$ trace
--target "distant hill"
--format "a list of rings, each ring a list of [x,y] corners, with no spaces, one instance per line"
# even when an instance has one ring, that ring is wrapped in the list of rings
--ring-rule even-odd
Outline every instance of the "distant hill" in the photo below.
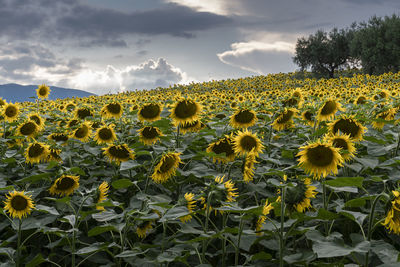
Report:
[[[10,83],[12,84],[6,84],[0,85],[0,96],[8,102],[14,102],[34,101],[37,99],[36,90],[38,87],[38,85],[22,85],[16,84]],[[87,97],[95,94],[80,90],[74,89],[70,89],[52,86],[49,87],[51,91],[48,99],[51,100],[61,99],[73,97]],[[28,98],[30,97],[36,97],[34,98]]]

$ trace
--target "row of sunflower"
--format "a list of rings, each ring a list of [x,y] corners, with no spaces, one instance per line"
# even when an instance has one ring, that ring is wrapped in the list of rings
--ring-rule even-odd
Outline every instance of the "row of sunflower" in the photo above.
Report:
[[[51,90],[45,85],[38,86],[38,101],[12,104],[2,100],[2,135],[0,188],[4,193],[4,214],[10,221],[2,227],[0,235],[9,252],[1,254],[5,261],[19,265],[36,262],[63,265],[151,264],[158,265],[165,263],[227,265],[306,264],[318,266],[334,261],[371,266],[398,261],[378,252],[379,248],[396,252],[399,245],[392,235],[400,233],[398,213],[399,193],[397,185],[399,137],[397,124],[399,107],[398,91],[399,75],[390,73],[379,76],[359,75],[328,80],[296,79],[296,74],[282,74],[173,86],[153,90],[52,101],[46,100]],[[33,235],[44,245],[35,247]]]

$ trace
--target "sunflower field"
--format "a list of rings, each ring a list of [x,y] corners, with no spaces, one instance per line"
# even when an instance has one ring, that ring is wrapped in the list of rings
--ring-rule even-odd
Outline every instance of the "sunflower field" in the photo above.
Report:
[[[400,113],[400,73],[390,73],[379,76],[357,75],[332,79],[297,79],[295,73],[288,73],[208,82],[108,95],[47,101],[52,89],[45,85],[38,86],[36,102],[10,103],[1,99],[0,141],[0,210],[3,218],[0,224],[0,266],[300,266],[399,266],[400,232]]]

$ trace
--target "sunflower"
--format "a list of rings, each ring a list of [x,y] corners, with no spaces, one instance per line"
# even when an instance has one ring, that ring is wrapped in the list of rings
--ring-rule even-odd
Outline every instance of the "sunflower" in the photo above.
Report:
[[[180,153],[179,153],[170,152],[164,155],[163,155],[159,162],[155,167],[152,176],[153,181],[157,183],[163,183],[167,181],[171,177],[175,175],[176,170],[179,166],[179,163],[183,163],[182,162],[180,158]]]
[[[154,103],[149,103],[144,105],[139,109],[138,114],[138,119],[141,121],[146,121],[151,122],[159,120],[161,118],[160,115],[162,111],[162,105],[161,105]]]
[[[92,131],[91,126],[89,122],[84,122],[75,130],[74,130],[70,137],[73,138],[77,139],[83,142],[87,142],[90,138]]]
[[[63,133],[53,133],[47,137],[49,138],[47,139],[57,142],[64,142],[68,141],[69,138],[68,135],[67,135]]]
[[[315,118],[313,112],[309,110],[304,111],[301,115],[301,117],[306,123],[306,124],[312,127],[314,126],[315,122]]]
[[[27,121],[25,122],[20,124],[17,128],[17,135],[24,136],[25,136],[28,138],[34,138],[37,134],[39,130],[39,126],[33,121]]]
[[[93,112],[87,107],[81,107],[83,108],[76,109],[75,112],[75,117],[78,119],[84,120],[87,117],[91,117],[93,116]]]
[[[114,162],[118,165],[122,162],[128,161],[130,159],[134,159],[135,157],[133,153],[127,145],[128,144],[115,145],[111,144],[106,148],[102,148],[102,150],[104,150],[103,154],[108,158],[110,162]]]
[[[225,175],[221,177],[219,176],[215,177],[214,181],[218,184],[222,184],[224,185],[225,197],[225,202],[232,202],[236,201],[235,199],[239,194],[239,193],[234,191],[239,190],[233,186],[235,186],[235,184],[231,181],[233,180],[229,180],[225,182],[224,183],[225,176]]]
[[[79,189],[79,176],[65,175],[60,176],[62,177],[57,178],[49,190],[50,194],[53,195],[68,196],[74,192],[78,187]]]
[[[213,156],[213,161],[216,162],[220,161],[220,162],[224,163],[229,162],[234,160],[236,155],[235,152],[233,142],[233,137],[231,136],[225,135],[225,137],[220,139],[217,141],[209,145],[206,151],[208,153],[213,153],[217,154],[217,156]]]
[[[199,103],[194,100],[181,98],[176,102],[170,110],[171,113],[170,116],[173,120],[175,125],[188,123],[197,120],[201,112],[202,108],[202,107]]]
[[[47,161],[53,161],[62,162],[62,158],[60,157],[61,151],[61,150],[53,148],[52,147],[49,151],[49,153],[47,157]]]
[[[98,188],[98,192],[97,203],[98,204],[106,200],[107,196],[108,196],[109,186],[107,182],[105,181],[103,181]],[[104,211],[105,210],[104,206],[102,206],[96,205],[96,209]]]
[[[147,145],[151,145],[157,142],[158,141],[160,136],[164,136],[163,135],[158,127],[148,126],[146,126],[139,130],[138,129],[139,135],[139,140],[143,143]]]
[[[307,178],[303,180],[298,180],[296,181],[297,185],[296,187],[288,187],[286,190],[285,198],[285,202],[291,207],[299,212],[303,213],[303,212],[311,207],[311,198],[315,198],[317,193],[315,190],[318,189],[314,186],[311,186],[311,179]]]
[[[358,96],[356,100],[355,100],[353,104],[356,105],[362,105],[366,103],[368,99],[366,96],[360,95],[362,96]]]
[[[25,151],[25,155],[26,161],[28,163],[34,164],[32,163],[40,163],[40,161],[44,161],[46,160],[49,153],[49,146],[39,142],[34,142],[29,145]]]
[[[5,203],[4,210],[5,210],[9,213],[11,217],[16,218],[16,217],[20,219],[23,217],[25,217],[30,214],[32,209],[35,209],[34,204],[32,200],[30,195],[26,195],[24,191],[16,191],[14,190],[13,192],[9,192],[7,196],[6,194],[7,200],[3,202]]]
[[[385,124],[385,120],[386,121],[394,120],[394,118],[396,114],[396,110],[395,108],[391,108],[387,110],[379,113],[376,116],[376,121],[373,121],[372,124],[373,128],[378,130],[382,130]]]
[[[205,123],[204,125],[200,120],[194,120],[196,121],[185,123],[186,124],[181,124],[179,129],[182,134],[185,134],[189,132],[198,132],[205,127]]]
[[[236,154],[238,154],[245,155],[246,153],[253,152],[256,157],[258,157],[258,154],[262,151],[264,147],[262,143],[258,137],[250,131],[249,132],[247,129],[243,132],[239,131],[237,135],[234,139],[234,150]]]
[[[137,234],[139,238],[145,238],[148,232],[152,229],[153,229],[152,225],[152,221],[147,221],[138,226],[137,225],[136,234]]]
[[[9,103],[2,106],[3,108],[3,113],[4,119],[8,121],[8,122],[12,122],[17,119],[18,116],[20,111],[19,112],[19,108],[18,104],[15,104]]]
[[[250,152],[246,155],[244,167],[243,174],[243,178],[246,183],[248,183],[251,181],[253,181],[254,171],[254,164],[257,163],[255,154]]]
[[[301,151],[296,155],[301,157],[297,160],[299,161],[299,166],[303,168],[306,173],[313,174],[314,178],[319,179],[322,175],[324,178],[330,173],[334,174],[338,174],[338,166],[342,166],[343,159],[339,152],[339,148],[334,147],[330,144],[323,143],[318,140],[316,142],[308,144],[299,148]]]
[[[45,121],[44,120],[38,113],[32,113],[28,114],[28,119],[35,122],[38,126],[39,127],[39,131],[42,130],[43,130]]]
[[[96,130],[96,131],[94,139],[97,143],[98,144],[113,143],[117,138],[112,125],[109,126],[105,125]]]
[[[273,208],[272,203],[268,203],[268,199],[266,199],[265,203],[262,210],[262,215],[260,216],[259,217],[256,224],[256,229],[257,235],[262,235],[262,233],[260,232],[262,228],[262,226],[266,220],[267,218],[267,216]]]
[[[340,148],[340,153],[345,161],[349,161],[350,159],[354,157],[354,152],[355,154],[356,149],[352,140],[349,135],[341,134],[339,133],[335,135],[327,135],[324,139],[325,142],[330,144],[337,148]]]
[[[389,211],[386,216],[385,220],[382,224],[391,232],[393,232],[396,234],[400,234],[400,192],[398,191],[392,191],[394,198],[391,202],[392,205]]]
[[[317,116],[317,120],[320,121],[324,121],[332,119],[335,115],[335,114],[338,110],[343,111],[346,109],[342,108],[341,104],[332,99],[329,100],[327,100],[319,110]]]
[[[257,121],[256,113],[252,110],[248,109],[240,109],[235,112],[230,118],[230,123],[232,127],[237,128],[247,128],[253,126]]]
[[[39,85],[37,89],[36,90],[36,91],[38,98],[44,99],[48,98],[49,95],[51,90],[50,89],[49,87],[44,84],[40,85]]]
[[[196,200],[194,199],[195,195],[192,193],[185,193],[184,197],[186,201],[186,205],[189,213],[191,213],[193,212],[195,207],[196,207]],[[181,222],[184,223],[185,223],[191,220],[192,218],[193,217],[190,214],[180,217]]]
[[[121,117],[123,112],[123,108],[121,104],[117,102],[113,102],[115,103],[110,103],[105,105],[101,110],[101,115],[105,118],[113,118],[117,119]]]
[[[283,130],[294,127],[293,117],[295,116],[298,111],[296,109],[292,108],[286,109],[285,107],[285,110],[278,115],[272,124],[273,129],[277,130],[278,131]]]
[[[355,120],[353,116],[342,115],[340,118],[328,124],[330,132],[330,133],[334,135],[339,132],[351,136],[349,137],[355,141],[360,141],[363,139],[363,135],[367,128],[363,126],[356,120]]]

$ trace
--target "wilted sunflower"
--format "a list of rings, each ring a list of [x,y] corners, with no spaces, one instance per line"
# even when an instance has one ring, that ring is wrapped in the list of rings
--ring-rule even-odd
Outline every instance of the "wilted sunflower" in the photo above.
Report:
[[[107,148],[103,148],[101,149],[105,151],[102,153],[108,158],[110,162],[114,162],[118,165],[122,162],[128,161],[130,159],[134,159],[135,157],[133,153],[127,145],[128,144],[115,145],[111,144]]]
[[[332,99],[328,100],[327,100],[319,110],[317,116],[317,120],[320,121],[324,121],[332,119],[335,115],[335,114],[338,110],[343,111],[345,110],[341,105],[340,103]]]
[[[105,125],[96,130],[96,131],[94,139],[97,143],[98,144],[113,143],[117,138],[112,125],[109,126]]]
[[[189,213],[191,213],[193,212],[195,207],[196,207],[196,200],[193,198],[196,196],[192,193],[185,193],[184,197],[186,201],[186,206],[188,210]],[[192,218],[193,217],[190,214],[180,217],[181,222],[184,223],[185,223],[191,220]]]
[[[49,95],[51,90],[50,89],[49,87],[44,84],[40,85],[39,85],[37,89],[36,90],[36,91],[38,98],[44,99],[48,98]]]
[[[170,116],[174,122],[175,125],[178,125],[179,123],[183,124],[191,122],[198,120],[198,116],[200,115],[202,108],[202,107],[199,103],[194,100],[188,99],[179,99],[173,106],[170,110],[171,113]]]
[[[262,235],[262,233],[260,232],[262,228],[262,226],[266,220],[267,219],[266,215],[267,216],[273,208],[272,203],[268,203],[268,199],[267,198],[263,207],[262,214],[263,215],[259,216],[259,217],[256,224],[256,229],[257,235]]]
[[[225,156],[226,157],[218,156],[214,156],[213,159],[214,163],[219,161],[223,163],[229,162],[234,160],[236,154],[235,153],[233,142],[233,137],[227,135],[223,138],[222,138],[215,142],[210,144],[207,149],[206,152],[210,153],[214,153],[218,155],[220,154],[224,154]]]
[[[363,126],[356,120],[355,120],[353,116],[342,115],[340,118],[328,124],[329,126],[330,133],[334,135],[339,132],[351,136],[349,137],[355,141],[360,141],[363,139],[363,135],[367,128]]]
[[[158,164],[155,166],[154,171],[151,177],[152,177],[153,181],[157,183],[163,183],[167,181],[171,177],[175,175],[176,170],[179,166],[179,163],[183,163],[182,162],[180,158],[180,153],[179,153],[170,152],[164,155],[163,155]]]
[[[285,107],[285,110],[278,115],[272,124],[273,129],[279,131],[294,127],[293,117],[295,116],[298,111],[296,109],[292,108],[286,109]]]
[[[325,178],[329,174],[338,174],[338,166],[342,166],[343,159],[339,152],[340,148],[336,148],[329,144],[323,143],[317,140],[316,142],[308,144],[299,148],[301,151],[296,155],[301,157],[298,159],[300,167],[304,169],[306,173],[311,174],[317,179],[320,179],[321,176]]]
[[[138,119],[141,121],[146,121],[151,122],[159,120],[161,118],[160,115],[162,111],[162,105],[161,105],[154,103],[149,103],[144,105],[139,109],[138,114]]]
[[[164,136],[163,135],[159,129],[158,127],[148,126],[146,126],[139,130],[138,129],[139,135],[139,140],[143,143],[147,145],[151,145],[158,141],[160,136]]]
[[[102,117],[107,118],[113,118],[117,119],[121,117],[123,112],[123,108],[121,104],[117,102],[113,102],[115,103],[110,103],[105,105],[101,110],[101,113]]]
[[[141,224],[142,225],[137,226],[136,232],[139,238],[145,238],[148,232],[152,229],[153,229],[152,225],[152,221],[146,221]]]
[[[68,196],[74,192],[78,187],[79,189],[79,176],[65,175],[60,176],[62,177],[57,178],[49,190],[50,194],[53,195]]]
[[[91,117],[93,116],[93,112],[87,107],[81,107],[83,108],[79,108],[75,110],[75,117],[80,119],[83,120],[87,117]]]
[[[42,130],[43,130],[45,121],[38,113],[31,113],[29,114],[28,115],[28,119],[35,122],[38,126],[39,127],[39,131]]]
[[[385,220],[382,224],[391,232],[393,232],[396,234],[400,234],[400,192],[398,191],[392,191],[394,198],[391,202],[392,205],[389,211],[386,216]]]
[[[315,198],[317,193],[316,188],[315,186],[311,186],[311,179],[307,178],[303,180],[296,180],[297,186],[295,187],[288,187],[286,190],[285,198],[285,202],[291,207],[299,212],[303,213],[303,212],[311,207],[311,198]]]
[[[25,156],[27,164],[28,163],[34,164],[32,163],[39,163],[40,161],[44,161],[46,160],[49,153],[49,146],[42,143],[36,142],[34,142],[29,145],[25,151]]]
[[[105,181],[103,181],[98,188],[98,191],[97,204],[101,203],[106,200],[107,196],[108,196],[109,186],[107,182]],[[105,210],[104,206],[102,206],[96,205],[96,209],[99,210]]]
[[[240,109],[235,112],[230,118],[230,123],[232,127],[237,128],[247,128],[253,126],[257,121],[256,113],[252,110],[248,109]]]
[[[382,130],[386,122],[384,121],[387,121],[394,120],[395,114],[396,116],[396,110],[395,108],[391,108],[387,110],[379,113],[378,113],[375,118],[376,120],[372,122],[373,129]]]
[[[328,143],[332,145],[337,148],[340,148],[340,153],[345,161],[347,161],[351,160],[354,156],[356,149],[352,140],[351,140],[349,135],[341,134],[339,133],[335,135],[328,135],[324,138],[326,143]]]
[[[261,140],[254,134],[246,129],[244,132],[239,131],[237,135],[237,136],[234,137],[234,147],[235,153],[239,155],[239,154],[244,155],[247,153],[253,152],[256,157],[258,157],[258,154],[261,153],[264,147],[262,144]]]
[[[5,203],[4,210],[5,210],[9,213],[11,217],[20,219],[23,217],[25,217],[31,213],[31,210],[35,208],[34,206],[34,202],[32,200],[30,195],[26,195],[23,191],[16,191],[14,190],[13,192],[9,192],[7,196],[6,194],[7,200],[3,202]]]
[[[84,122],[75,130],[74,130],[70,137],[73,138],[77,139],[83,142],[87,142],[90,139],[92,131],[91,126],[89,122]]]
[[[243,178],[246,183],[248,183],[251,181],[253,181],[254,171],[254,164],[257,163],[255,154],[250,152],[246,155],[244,167],[243,174]]]
[[[39,126],[33,121],[27,121],[25,122],[20,124],[17,128],[17,135],[24,136],[28,138],[34,138],[37,134],[39,130]]]
[[[198,132],[205,127],[205,123],[204,125],[200,120],[194,120],[196,121],[185,123],[180,125],[180,132],[183,134],[185,134],[189,132]]]
[[[16,104],[8,103],[3,106],[3,113],[4,119],[8,121],[8,122],[12,122],[17,119],[17,118],[19,114],[19,108],[18,104]]]

